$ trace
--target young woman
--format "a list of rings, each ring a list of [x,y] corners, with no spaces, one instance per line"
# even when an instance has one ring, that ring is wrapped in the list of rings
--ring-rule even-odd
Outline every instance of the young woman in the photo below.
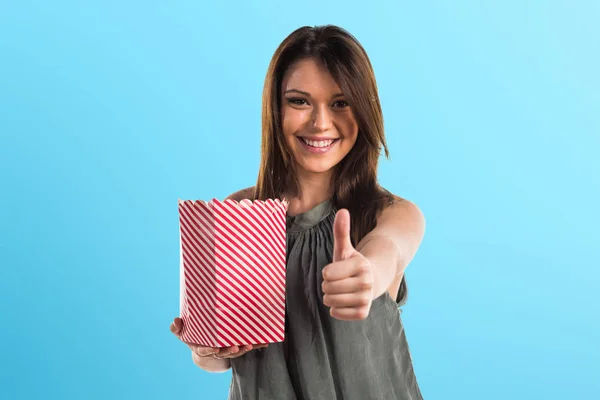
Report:
[[[298,28],[286,38],[275,52],[267,73],[263,96],[261,165],[256,186],[239,191],[228,197],[234,200],[288,198],[286,289],[286,330],[284,342],[217,349],[191,345],[193,360],[202,369],[214,372],[232,370],[231,399],[421,399],[399,310],[406,299],[405,269],[416,253],[424,233],[424,217],[416,205],[383,189],[377,181],[378,158],[382,149],[388,154],[376,81],[368,56],[357,40],[344,29],[328,26]],[[178,336],[182,329],[182,319],[176,318],[170,329]]]

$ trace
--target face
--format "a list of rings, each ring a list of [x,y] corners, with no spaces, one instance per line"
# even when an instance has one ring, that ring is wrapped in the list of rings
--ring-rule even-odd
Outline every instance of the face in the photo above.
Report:
[[[320,63],[312,59],[305,59],[292,64],[283,77],[282,88],[282,123],[284,139],[294,158],[299,174],[327,174],[346,156],[355,144],[358,133],[358,125],[351,109],[337,84],[325,67]]]

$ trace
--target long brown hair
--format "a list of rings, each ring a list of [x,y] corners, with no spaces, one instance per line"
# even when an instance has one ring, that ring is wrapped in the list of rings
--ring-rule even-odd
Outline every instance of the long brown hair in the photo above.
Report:
[[[396,199],[394,195],[380,186],[377,177],[378,162],[382,148],[387,159],[389,154],[385,138],[383,118],[375,76],[368,55],[357,39],[344,29],[333,25],[315,26],[305,26],[293,31],[276,49],[267,71],[263,92],[262,107],[262,132],[261,163],[253,198],[262,200],[279,197],[282,193],[297,194],[299,188],[292,156],[284,141],[281,119],[281,88],[284,74],[293,63],[301,59],[313,58],[322,62],[340,87],[352,110],[357,121],[359,129],[356,144],[336,167],[333,174],[334,194],[332,200],[334,207],[348,209],[351,217],[351,240],[355,246],[375,227],[377,219],[384,207]],[[397,297],[399,303],[404,301],[408,292],[403,278]]]
[[[378,160],[382,149],[389,158],[384,132],[383,119],[374,72],[367,54],[356,38],[342,28],[331,25],[313,27],[305,26],[294,31],[279,45],[270,62],[264,85],[262,111],[262,141],[261,164],[255,190],[255,199],[278,198],[283,192],[297,194],[298,186],[293,159],[284,141],[281,123],[281,87],[284,74],[293,63],[301,59],[314,58],[322,62],[340,87],[351,107],[359,127],[357,141],[349,153],[336,167],[332,177],[334,185],[333,205],[337,208],[347,208],[351,216],[351,237],[355,245],[375,226],[377,217],[387,202],[393,201],[393,195],[378,185],[377,177]]]

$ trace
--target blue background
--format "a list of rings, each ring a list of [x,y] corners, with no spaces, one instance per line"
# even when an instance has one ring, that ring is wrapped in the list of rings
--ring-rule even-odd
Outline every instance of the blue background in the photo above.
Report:
[[[189,350],[168,331],[179,305],[179,267],[177,199],[221,198],[255,182],[259,160],[261,90],[269,59],[283,38],[301,25],[335,23],[355,34],[370,55],[378,80],[392,159],[382,161],[379,180],[390,190],[419,204],[427,219],[426,238],[407,272],[410,294],[403,316],[419,383],[426,399],[600,399],[599,368],[600,208],[600,24],[600,5],[597,1],[411,2],[312,2],[249,1],[206,5],[194,1],[146,2],[0,1],[0,399],[225,399],[231,374],[209,374],[193,366]]]

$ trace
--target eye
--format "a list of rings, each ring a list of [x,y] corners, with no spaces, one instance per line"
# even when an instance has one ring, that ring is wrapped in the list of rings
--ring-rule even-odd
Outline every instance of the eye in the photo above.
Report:
[[[348,107],[349,105],[346,101],[342,100],[341,100],[334,102],[334,106],[340,108]]]
[[[288,98],[287,100],[290,104],[297,105],[303,105],[307,104],[305,99],[299,98]]]

